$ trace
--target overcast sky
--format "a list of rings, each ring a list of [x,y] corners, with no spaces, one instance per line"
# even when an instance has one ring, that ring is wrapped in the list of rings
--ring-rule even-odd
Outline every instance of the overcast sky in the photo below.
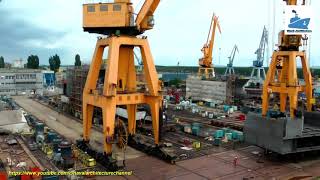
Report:
[[[201,49],[206,40],[213,11],[219,17],[222,31],[222,35],[217,35],[213,57],[216,65],[226,65],[233,46],[237,43],[240,53],[236,57],[235,62],[235,66],[251,66],[252,62],[256,57],[254,53],[258,47],[262,31],[264,25],[273,25],[272,4],[270,0],[162,0],[155,14],[155,28],[145,33],[147,34],[156,65],[176,65],[179,60],[180,65],[196,66],[201,55]],[[48,64],[48,58],[55,54],[59,55],[63,64],[73,64],[75,54],[79,53],[83,61],[90,62],[92,57],[96,41],[97,34],[90,34],[82,31],[82,2],[93,2],[95,1],[63,0],[3,0],[0,4],[0,55],[4,56],[6,61],[11,62],[13,60],[21,58],[26,60],[29,54],[35,54],[39,56],[40,60],[40,64]],[[320,45],[318,40],[320,39],[319,23],[315,23],[311,46],[311,64],[319,67],[320,52],[319,54]],[[276,26],[275,30],[277,34],[281,27],[283,6],[282,0],[276,0]],[[315,8],[320,6],[320,1],[312,0],[312,6],[315,10],[316,22],[319,22],[320,12]],[[138,12],[143,0],[133,0],[135,11]],[[270,46],[272,43],[272,36],[270,36]],[[272,27],[269,32],[274,32]],[[277,35],[273,38],[277,41]],[[221,47],[221,53],[218,52]],[[269,47],[271,52],[272,46]]]

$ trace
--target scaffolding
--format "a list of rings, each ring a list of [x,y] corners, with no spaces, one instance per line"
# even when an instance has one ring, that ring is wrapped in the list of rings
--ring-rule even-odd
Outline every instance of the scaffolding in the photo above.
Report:
[[[82,119],[82,93],[86,80],[87,75],[89,70],[89,66],[83,65],[85,66],[78,67],[68,68],[67,73],[67,95],[69,96],[71,113],[76,117]]]
[[[70,113],[77,118],[82,119],[82,95],[85,84],[90,66],[88,65],[82,65],[84,66],[68,68],[67,71],[67,96],[69,97],[70,109]],[[94,119],[93,119],[95,124],[100,124],[102,120],[102,113],[101,108],[95,108],[94,113]],[[99,78],[98,83],[99,84],[104,81],[104,77],[105,69],[103,66],[100,70]]]

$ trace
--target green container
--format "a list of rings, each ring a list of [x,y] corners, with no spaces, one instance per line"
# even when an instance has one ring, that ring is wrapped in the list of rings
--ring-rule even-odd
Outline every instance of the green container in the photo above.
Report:
[[[220,146],[222,142],[221,138],[215,138],[213,142],[214,145],[216,146]]]
[[[192,123],[192,127],[200,127],[201,124],[199,123],[194,122],[196,123]]]
[[[243,132],[238,132],[238,139],[241,143],[242,142],[244,141],[244,137]]]
[[[200,132],[200,127],[194,126],[192,128],[192,134],[198,136],[199,136]]]
[[[223,133],[231,133],[232,130],[228,128],[223,128],[221,129],[225,132]]]
[[[225,137],[226,136],[228,140],[232,140],[233,138],[232,137],[232,133],[225,133]]]
[[[232,134],[232,139],[234,140],[238,140],[239,139],[238,135],[238,131],[233,131]]]
[[[223,106],[224,112],[228,112],[230,107],[231,106],[225,105]]]
[[[214,138],[220,138],[224,137],[224,131],[222,130],[216,130],[214,134]]]

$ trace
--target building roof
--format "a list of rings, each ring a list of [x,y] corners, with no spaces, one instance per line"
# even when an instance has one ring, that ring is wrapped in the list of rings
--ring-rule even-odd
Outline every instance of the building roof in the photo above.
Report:
[[[0,73],[40,73],[44,70],[38,69],[27,69],[11,68],[0,68]]]

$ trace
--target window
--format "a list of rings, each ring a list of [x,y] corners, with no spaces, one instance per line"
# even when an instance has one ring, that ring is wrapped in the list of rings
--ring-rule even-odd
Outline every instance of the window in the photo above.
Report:
[[[87,11],[90,12],[95,12],[95,6],[94,5],[90,5],[88,6],[87,7]]]
[[[108,6],[106,5],[101,5],[100,7],[100,11],[108,11]]]
[[[117,4],[113,5],[113,11],[121,11],[121,5]]]

